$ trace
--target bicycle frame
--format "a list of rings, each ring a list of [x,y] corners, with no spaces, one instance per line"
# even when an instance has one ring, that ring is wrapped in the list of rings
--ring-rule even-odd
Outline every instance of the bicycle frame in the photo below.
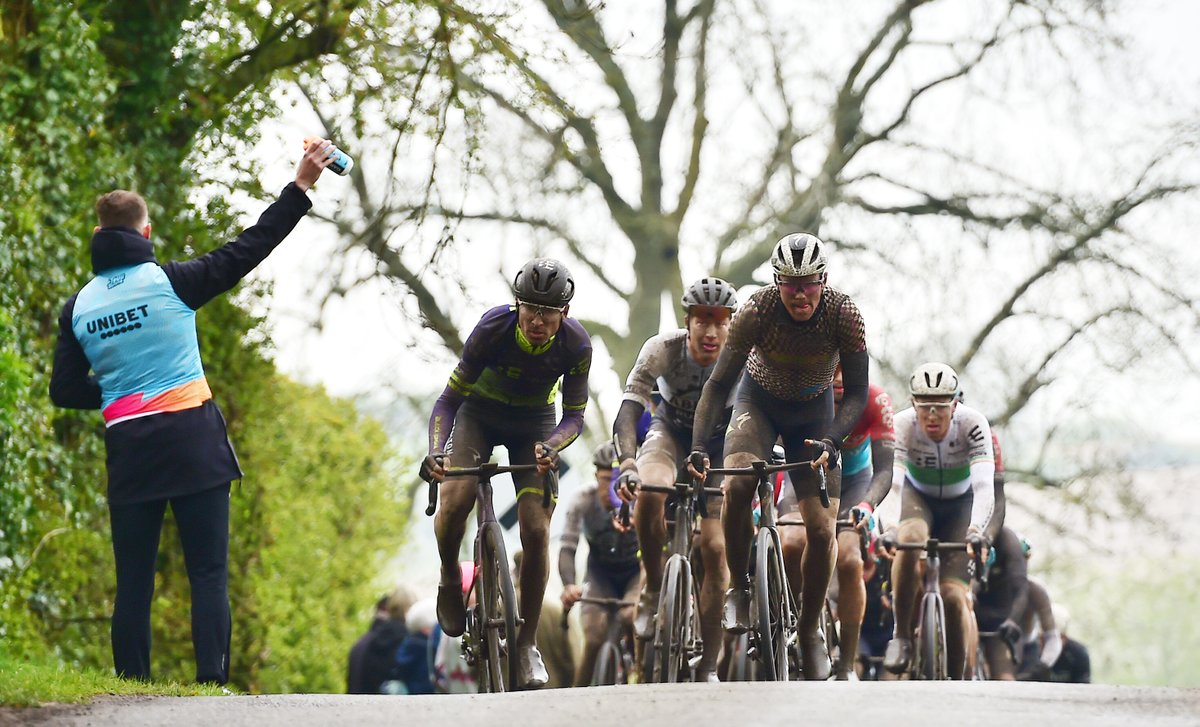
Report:
[[[491,478],[498,474],[534,471],[537,464],[503,465],[489,461],[475,467],[449,468],[445,470],[445,478],[475,476],[477,530],[473,548],[476,578],[465,598],[468,603],[472,594],[476,595],[476,606],[467,610],[467,628],[463,640],[463,652],[469,664],[476,668],[476,676],[482,691],[496,692],[516,689],[517,653],[513,645],[524,622],[520,615],[502,530],[494,511]],[[552,490],[556,490],[556,473],[552,470],[547,473],[543,482],[543,506],[549,508]],[[433,516],[437,505],[438,481],[430,479],[428,483],[428,504],[425,515]]]
[[[751,581],[752,612],[758,613],[758,628],[752,626],[749,651],[763,667],[763,673],[767,681],[788,680],[788,651],[796,639],[796,617],[798,609],[788,584],[782,556],[782,546],[775,514],[774,489],[769,482],[772,474],[812,465],[811,461],[776,464],[772,465],[763,460],[754,460],[745,468],[709,468],[707,474],[731,476],[755,476],[760,506],[759,530],[756,539],[758,565],[755,579]],[[776,597],[780,598],[777,604],[770,593],[761,593],[765,589],[754,585],[761,579],[767,590],[772,590],[770,584],[771,570],[779,580]],[[818,468],[822,502],[827,508],[830,504],[824,468]],[[773,606],[779,613],[772,613]]]
[[[922,551],[927,554],[919,610],[920,617],[913,635],[917,644],[910,672],[913,679],[948,679],[945,604],[940,592],[940,551],[966,551],[967,543],[941,542],[935,538],[929,538],[923,543],[900,543],[896,545],[897,550],[908,551]],[[932,627],[933,633],[925,633]],[[980,556],[976,553],[976,561]]]

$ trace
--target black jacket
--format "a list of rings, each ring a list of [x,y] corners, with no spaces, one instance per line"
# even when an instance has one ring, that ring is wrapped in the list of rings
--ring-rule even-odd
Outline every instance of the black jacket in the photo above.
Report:
[[[240,478],[242,474],[217,405],[210,399],[199,407],[128,420],[105,429],[109,501],[116,504],[140,502],[195,493]],[[177,296],[195,310],[235,285],[271,253],[312,206],[306,194],[292,183],[288,185],[253,225],[223,247],[190,261],[168,263],[161,266]],[[59,332],[49,390],[52,401],[63,408],[100,409],[101,393],[88,360],[71,326],[77,292],[66,302],[59,319]],[[130,228],[118,227],[97,230],[91,242],[94,273],[119,266],[156,261],[151,242]]]

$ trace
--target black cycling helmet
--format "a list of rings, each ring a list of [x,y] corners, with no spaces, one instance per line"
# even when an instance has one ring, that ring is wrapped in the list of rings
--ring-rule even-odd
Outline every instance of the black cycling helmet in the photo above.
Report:
[[[705,277],[694,282],[685,290],[681,298],[681,303],[686,312],[693,306],[704,306],[723,307],[734,311],[738,304],[734,288],[727,282],[719,278],[711,277]]]
[[[538,305],[560,308],[566,306],[571,300],[575,291],[575,284],[567,267],[560,261],[550,258],[536,258],[527,262],[515,276],[512,287],[513,293],[518,301]]]
[[[614,469],[616,458],[616,452],[613,443],[610,441],[604,443],[597,447],[593,454],[593,465],[598,469]]]

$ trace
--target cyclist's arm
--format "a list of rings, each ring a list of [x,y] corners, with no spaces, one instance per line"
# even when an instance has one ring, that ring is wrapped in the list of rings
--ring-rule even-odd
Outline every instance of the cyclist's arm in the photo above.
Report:
[[[614,439],[617,452],[618,461],[622,463],[629,459],[635,458],[637,450],[637,429],[640,418],[645,411],[646,407],[637,401],[627,398],[622,402],[613,426]]]
[[[873,474],[872,481],[864,498],[875,510],[891,489],[893,478],[893,463],[895,459],[895,444],[894,411],[891,399],[887,392],[877,388],[868,404],[872,417],[869,432],[871,439],[871,450]]]
[[[444,452],[457,413],[474,383],[479,379],[487,363],[487,351],[493,347],[496,335],[489,323],[490,310],[476,326],[465,343],[462,356],[451,375],[445,388],[435,403],[428,425],[428,450],[431,454]]]
[[[587,496],[586,489],[573,503],[567,514],[567,521],[560,540],[560,550],[558,563],[560,578],[564,587],[576,584],[576,555],[582,528],[583,511],[581,506],[583,501]]]
[[[994,482],[995,468],[991,434],[989,424],[981,414],[973,413],[972,420],[963,424],[969,428],[967,435],[970,459],[970,481],[973,497],[970,527],[980,533],[985,531],[993,515],[995,506],[995,486]]]
[[[562,395],[563,416],[558,425],[547,439],[546,444],[557,451],[561,451],[574,441],[582,431],[584,426],[584,415],[588,398],[588,378],[592,355],[590,342],[571,368],[563,378]]]
[[[890,491],[893,483],[894,475],[895,444],[894,440],[887,440],[879,441],[872,439],[871,448],[873,475],[870,485],[863,499],[870,504],[873,510],[877,508]]]
[[[313,205],[307,195],[294,182],[287,185],[276,200],[260,216],[255,224],[241,232],[236,239],[219,248],[192,260],[168,263],[162,266],[176,293],[183,302],[193,309],[197,309],[218,295],[230,289],[265,259],[290,233]]]
[[[645,410],[651,407],[651,399],[655,381],[660,372],[662,355],[655,354],[662,351],[662,335],[652,337],[645,342],[626,381],[624,397],[613,425],[614,440],[619,463],[636,457],[637,443],[637,429],[639,420]]]
[[[1013,601],[1009,618],[1015,621],[1025,610],[1028,604],[1029,590],[1027,563],[1019,540],[1011,530],[1001,530],[998,547],[1003,548],[1007,572],[1013,595]]]
[[[868,401],[869,385],[868,372],[869,358],[865,349],[857,352],[841,352],[841,359],[843,374],[843,397],[827,433],[826,437],[839,446],[852,431],[865,410]]]
[[[75,409],[100,409],[102,400],[101,390],[93,375],[89,374],[91,366],[72,328],[73,310],[77,294],[67,301],[59,318],[59,332],[55,350],[53,366],[49,387],[50,398],[56,406]]]

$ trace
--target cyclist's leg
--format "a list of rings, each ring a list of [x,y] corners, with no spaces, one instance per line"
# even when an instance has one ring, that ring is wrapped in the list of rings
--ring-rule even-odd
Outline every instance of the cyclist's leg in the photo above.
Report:
[[[839,500],[834,494],[831,498],[831,507],[826,509],[816,496],[803,497],[799,502],[800,512],[804,520],[807,543],[801,564],[802,581],[798,629],[803,634],[814,634],[819,626],[838,548],[834,537],[835,517]]]
[[[951,679],[962,679],[969,654],[976,651],[977,642],[974,627],[973,605],[969,587],[969,560],[963,551],[943,552],[940,574],[940,589],[945,604],[947,637],[947,660],[948,672]],[[970,492],[953,500],[936,502],[932,507],[935,518],[932,535],[944,542],[964,542],[969,524],[973,497]]]
[[[851,528],[837,535],[837,566],[839,593],[838,610],[840,650],[843,656],[839,665],[841,676],[846,676],[854,666],[852,656],[858,653],[859,637],[866,604],[866,589],[863,577],[863,565],[859,534]],[[841,491],[839,518],[848,517],[850,508],[862,501],[870,483],[872,470],[868,467],[849,477],[843,477]]]
[[[535,646],[537,626],[540,617],[549,571],[549,559],[548,548],[550,519],[555,506],[553,501],[548,509],[543,507],[541,486],[538,482],[535,489],[518,486],[521,493],[518,498],[518,517],[523,556],[519,576],[519,596],[520,613],[524,621],[518,636],[518,646]],[[516,453],[511,455],[516,461]],[[532,462],[532,449],[529,457]]]
[[[641,554],[646,576],[646,591],[652,594],[659,593],[663,576],[664,552],[668,537],[664,509],[666,494],[646,492],[639,494],[634,513],[634,522],[638,535]],[[675,482],[677,470],[676,463],[681,454],[677,441],[664,421],[656,418],[652,422],[645,441],[639,451],[637,461],[639,475],[643,483],[661,486],[669,486]]]
[[[983,643],[985,656],[987,660],[991,679],[1002,681],[1014,681],[1016,670],[1011,651],[1003,639],[996,637],[989,637]]]
[[[805,528],[798,525],[784,525],[778,528],[780,536],[783,561],[793,599],[799,604],[803,580],[801,564],[807,540],[807,534]],[[778,520],[780,524],[787,523],[803,523],[794,489],[789,482],[785,479],[777,506]]]
[[[918,569],[921,556],[920,551],[899,551],[894,561],[892,579],[894,596],[893,605],[895,621],[894,638],[911,640],[913,636],[913,617],[921,584]],[[902,543],[924,543],[929,537],[932,515],[924,497],[910,486],[905,486],[901,494],[901,520],[898,533],[898,541]]]
[[[439,502],[434,524],[442,570],[441,582],[448,585],[461,582],[461,573],[459,569],[461,546],[467,523],[476,500],[476,477],[452,477],[445,480],[438,487]],[[473,467],[490,458],[494,444],[487,435],[483,422],[468,401],[458,412],[447,448],[447,458],[451,467]]]
[[[524,622],[520,628],[517,640],[518,647],[535,647],[537,629],[549,573],[549,525],[557,500],[557,493],[552,493],[549,508],[543,506],[544,478],[534,471],[512,473],[517,499],[517,512],[523,556],[516,586],[518,591],[519,612]],[[504,432],[495,432],[508,452],[510,462],[514,465],[535,464],[534,450],[537,443],[545,440],[554,429],[556,422],[554,408],[547,408],[516,417],[509,416],[504,422]]]
[[[724,594],[729,582],[729,574],[725,556],[725,537],[717,507],[712,504],[709,517],[700,519],[700,532],[697,544],[702,565],[703,576],[701,583],[699,608],[703,653],[697,669],[701,672],[711,672],[716,666],[723,644],[722,613]]]
[[[580,616],[584,637],[584,647],[582,657],[577,667],[574,683],[577,687],[590,685],[597,655],[606,637],[607,626],[606,611],[604,607],[590,603],[579,603]],[[610,586],[606,577],[593,577],[590,571],[583,590],[584,596],[592,598],[619,598],[622,594],[615,592]]]
[[[736,476],[725,479],[721,517],[730,588],[749,589],[749,560],[753,534],[753,522],[752,503],[755,492],[756,478],[752,476]],[[759,406],[748,397],[739,393],[725,438],[723,467],[739,468],[748,466],[754,459],[767,460],[777,435],[773,425]]]

